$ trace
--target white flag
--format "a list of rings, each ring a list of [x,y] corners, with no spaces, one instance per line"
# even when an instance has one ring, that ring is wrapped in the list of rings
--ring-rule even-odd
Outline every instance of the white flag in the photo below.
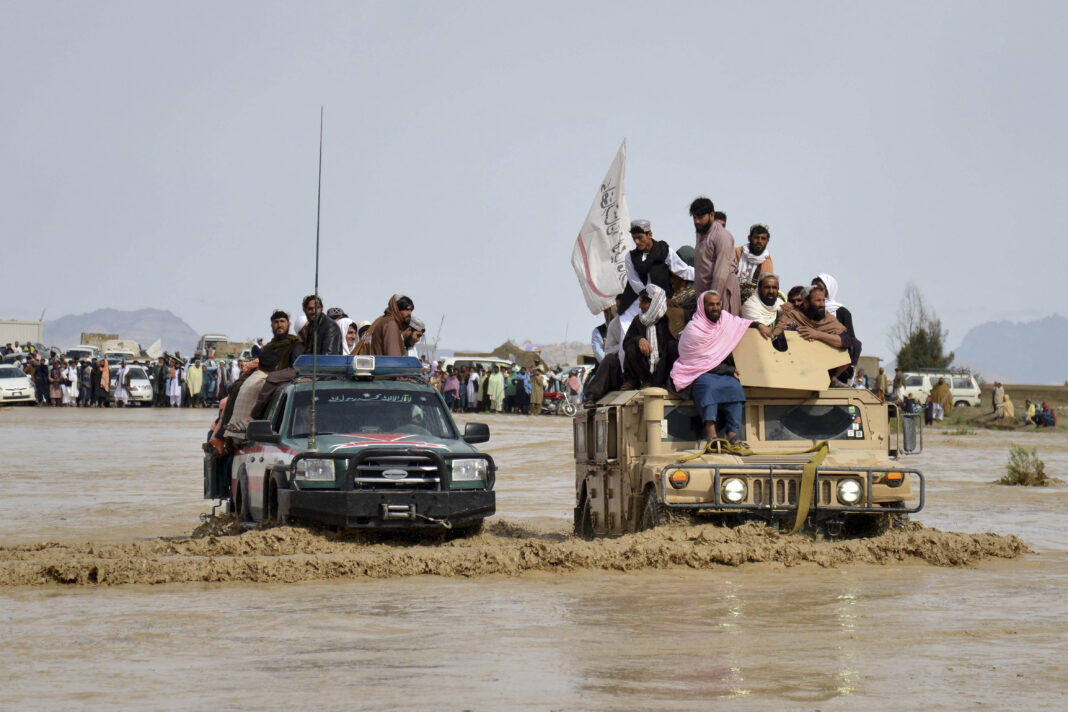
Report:
[[[630,220],[624,192],[626,145],[624,140],[596,194],[593,203],[576,241],[571,258],[587,305],[592,314],[598,314],[605,308],[613,304],[615,295],[622,293],[627,283],[625,263],[626,254],[635,246],[629,232]]]

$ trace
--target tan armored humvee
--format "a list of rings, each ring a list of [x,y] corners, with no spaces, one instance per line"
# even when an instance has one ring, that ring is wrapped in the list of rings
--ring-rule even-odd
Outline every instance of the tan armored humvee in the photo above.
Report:
[[[660,388],[612,392],[573,418],[576,467],[575,533],[585,537],[620,534],[654,527],[674,518],[732,525],[754,520],[794,531],[803,528],[830,536],[876,534],[924,506],[924,480],[920,471],[898,465],[899,456],[921,451],[922,443],[917,418],[900,414],[869,391],[850,388],[828,388],[828,370],[848,362],[848,355],[819,342],[806,342],[794,332],[787,332],[787,350],[780,352],[751,329],[733,352],[746,397],[740,434],[752,451],[702,453],[698,447],[705,429],[693,402]]]

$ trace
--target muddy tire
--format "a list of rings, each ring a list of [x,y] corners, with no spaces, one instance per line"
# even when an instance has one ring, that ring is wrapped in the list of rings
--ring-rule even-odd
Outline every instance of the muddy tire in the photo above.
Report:
[[[638,528],[639,531],[652,529],[668,522],[668,518],[667,513],[659,500],[654,487],[651,486],[646,488],[643,498],[642,509],[639,517]]]
[[[278,491],[286,487],[283,477],[275,471],[270,480],[264,508],[265,516],[265,520],[280,525],[286,525],[288,522],[288,517],[283,517],[279,514]]]
[[[673,511],[663,506],[658,497],[654,486],[648,486],[643,497],[643,501],[638,523],[638,531],[648,530],[662,525],[673,524],[696,524],[696,515],[687,511]]]
[[[592,540],[595,536],[592,514],[592,506],[588,497],[584,497],[582,508],[578,511],[575,521],[575,535],[586,540]]]
[[[866,538],[880,536],[894,529],[902,529],[909,520],[908,513],[890,512],[882,514],[855,515],[847,518],[842,534],[849,538]],[[903,503],[891,503],[881,505],[889,510],[905,508]]]
[[[484,529],[485,520],[481,519],[474,523],[454,527],[446,533],[446,540],[451,540],[465,538],[475,536],[481,534]]]
[[[252,522],[251,507],[251,500],[248,488],[247,479],[243,477],[239,479],[238,490],[234,496],[237,507],[237,514],[240,521],[245,522]]]

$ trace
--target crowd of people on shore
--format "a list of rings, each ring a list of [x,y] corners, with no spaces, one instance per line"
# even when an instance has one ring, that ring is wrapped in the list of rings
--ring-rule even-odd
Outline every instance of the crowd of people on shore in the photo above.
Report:
[[[454,412],[507,413],[538,415],[557,412],[545,406],[546,402],[566,398],[577,406],[582,387],[578,369],[570,368],[534,366],[530,367],[493,365],[488,368],[482,364],[440,367],[440,360],[429,367],[429,382],[442,393],[449,408]]]

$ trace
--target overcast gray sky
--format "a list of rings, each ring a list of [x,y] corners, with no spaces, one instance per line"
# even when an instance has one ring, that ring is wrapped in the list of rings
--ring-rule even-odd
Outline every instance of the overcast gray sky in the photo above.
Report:
[[[628,139],[627,196],[632,216],[651,220],[655,236],[677,247],[694,241],[686,206],[698,193],[711,197],[740,245],[755,221],[771,226],[771,253],[787,287],[823,270],[837,276],[867,353],[891,357],[886,334],[908,279],[917,282],[957,344],[970,327],[991,319],[1028,320],[1068,310],[1061,284],[1066,261],[1064,204],[1068,172],[1065,4],[1053,2],[823,2],[671,3],[501,2],[2,2],[0,29],[0,229],[3,235],[2,318],[51,318],[103,308],[169,308],[197,330],[267,336],[271,308],[295,310],[313,285],[319,109],[325,106],[320,287],[327,306],[343,306],[353,318],[375,318],[393,292],[409,293],[433,334],[444,313],[443,347],[489,349],[508,337],[542,343],[585,337],[597,322],[586,310],[569,258],[575,237],[619,142]]]

